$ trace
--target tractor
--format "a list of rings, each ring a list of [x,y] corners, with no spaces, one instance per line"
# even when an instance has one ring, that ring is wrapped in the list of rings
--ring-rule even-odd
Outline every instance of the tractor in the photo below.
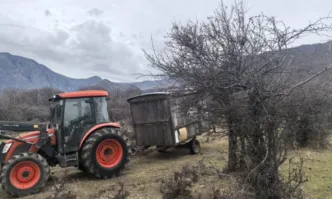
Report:
[[[131,145],[129,137],[120,130],[120,124],[109,122],[109,117],[107,109],[108,92],[99,90],[88,90],[62,93],[55,95],[48,100],[51,102],[50,113],[50,122],[37,124],[29,122],[0,121],[0,140],[7,140],[1,143],[0,148],[0,180],[3,188],[9,195],[19,197],[34,194],[39,192],[47,182],[50,175],[50,168],[58,165],[63,168],[68,167],[76,167],[98,178],[105,179],[119,175],[129,161],[129,156],[131,152]],[[16,136],[12,135],[7,131],[13,131],[22,132]]]

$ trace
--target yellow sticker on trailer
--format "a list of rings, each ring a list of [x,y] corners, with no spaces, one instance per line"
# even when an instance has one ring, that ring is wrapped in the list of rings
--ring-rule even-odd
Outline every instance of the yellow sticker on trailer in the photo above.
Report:
[[[35,125],[32,127],[37,128],[38,128],[38,125]]]
[[[185,127],[181,128],[179,130],[179,140],[182,141],[187,139],[188,137],[188,135],[187,128]]]

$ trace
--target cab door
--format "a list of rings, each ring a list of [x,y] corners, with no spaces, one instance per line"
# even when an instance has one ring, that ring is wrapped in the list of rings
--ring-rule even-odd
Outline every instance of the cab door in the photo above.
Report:
[[[80,141],[84,134],[91,128],[95,125],[95,118],[93,108],[93,100],[90,98],[75,98],[71,99],[66,99],[64,108],[63,127],[63,149],[64,153],[69,153],[78,151]]]
[[[55,129],[56,138],[57,142],[57,148],[59,153],[63,153],[63,134],[62,136],[63,128],[63,118],[64,106],[64,102],[63,100],[59,100],[55,102],[54,103],[54,109],[52,109],[51,114],[51,121]]]

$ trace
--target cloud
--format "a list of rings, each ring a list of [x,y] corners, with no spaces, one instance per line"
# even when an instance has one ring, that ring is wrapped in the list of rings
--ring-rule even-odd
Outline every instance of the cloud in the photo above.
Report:
[[[45,16],[50,17],[48,16],[52,16],[52,14],[49,10],[45,10],[45,12],[44,10]]]
[[[161,2],[146,0],[139,2],[125,0],[121,1],[87,0],[65,0],[61,3],[48,0],[33,0],[29,3],[23,2],[16,4],[9,2],[0,9],[0,20],[9,24],[4,29],[0,29],[0,51],[5,51],[34,59],[38,62],[48,66],[53,70],[72,77],[85,77],[96,75],[115,81],[132,81],[136,79],[138,73],[148,73],[155,70],[147,67],[148,64],[141,49],[151,49],[151,43],[150,36],[153,36],[154,42],[158,49],[163,48],[163,34],[171,23],[174,15],[183,14],[183,10],[176,6],[184,4],[173,0],[170,5],[167,1]],[[185,13],[195,14],[195,9]],[[7,10],[14,10],[12,16]],[[24,16],[17,17],[23,12]],[[175,12],[170,11],[175,8]]]
[[[103,14],[103,11],[99,9],[95,8],[90,10],[89,9],[88,14],[91,16],[97,16],[97,17]]]
[[[140,68],[138,63],[141,63],[140,57],[143,56],[141,52],[131,48],[128,44],[112,39],[111,34],[111,28],[102,22],[98,22],[93,20],[89,20],[72,28],[72,32],[75,36],[75,40],[70,44],[71,48],[74,49],[77,54],[76,56],[80,57],[84,61],[84,65],[88,68],[105,73],[114,74],[125,77],[129,71],[135,71]]]
[[[0,51],[12,53],[34,59],[38,62],[47,66],[53,70],[67,76],[78,78],[97,75],[115,81],[132,81],[137,79],[135,73],[147,73],[155,71],[149,67],[141,49],[151,52],[151,36],[156,49],[163,49],[165,40],[164,35],[171,27],[173,21],[184,23],[189,19],[196,20],[205,20],[217,7],[219,0],[185,0],[181,1],[175,0],[146,0],[134,1],[124,0],[120,1],[108,0],[65,0],[61,1],[41,0],[17,1],[4,1],[0,3]],[[329,0],[319,0],[302,4],[290,3],[285,0],[271,2],[260,0],[253,0],[249,2],[250,14],[256,15],[262,11],[266,14],[274,16],[292,26],[301,27],[308,21],[327,14],[332,4]],[[308,38],[304,43],[315,42]],[[289,9],[283,6],[289,4]],[[224,3],[232,3],[232,0]]]
[[[94,75],[98,75],[104,78],[110,78],[114,81],[129,81],[133,80],[133,73],[137,73],[143,71],[142,63],[146,62],[141,51],[132,47],[128,41],[121,41],[112,38],[112,31],[110,25],[106,22],[91,19],[75,25],[67,29],[55,29],[51,31],[43,31],[29,27],[23,26],[17,26],[12,24],[2,25],[9,28],[5,28],[0,31],[0,51],[13,51],[17,54],[31,58],[42,64],[46,65],[57,72],[61,71],[65,75],[77,77],[86,77]],[[15,39],[11,36],[20,33]],[[124,32],[121,36],[125,37]]]

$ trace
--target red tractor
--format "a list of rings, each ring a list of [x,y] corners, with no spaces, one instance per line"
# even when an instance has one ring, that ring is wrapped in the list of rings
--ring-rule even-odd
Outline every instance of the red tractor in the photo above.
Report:
[[[92,90],[88,91],[82,91],[63,93],[54,96],[48,101],[52,101],[51,112],[51,121],[47,124],[40,124],[17,122],[10,122],[4,121],[0,122],[0,131],[9,131],[28,132],[15,137],[5,133],[1,132],[0,139],[7,139],[0,146],[0,165],[1,171],[0,178],[2,187],[9,195],[21,197],[39,192],[49,178],[51,166],[69,167],[72,166],[77,167],[81,170],[103,179],[118,175],[124,168],[128,160],[130,149],[130,141],[127,135],[121,133],[119,124],[110,122],[107,107],[108,93],[105,91]]]

